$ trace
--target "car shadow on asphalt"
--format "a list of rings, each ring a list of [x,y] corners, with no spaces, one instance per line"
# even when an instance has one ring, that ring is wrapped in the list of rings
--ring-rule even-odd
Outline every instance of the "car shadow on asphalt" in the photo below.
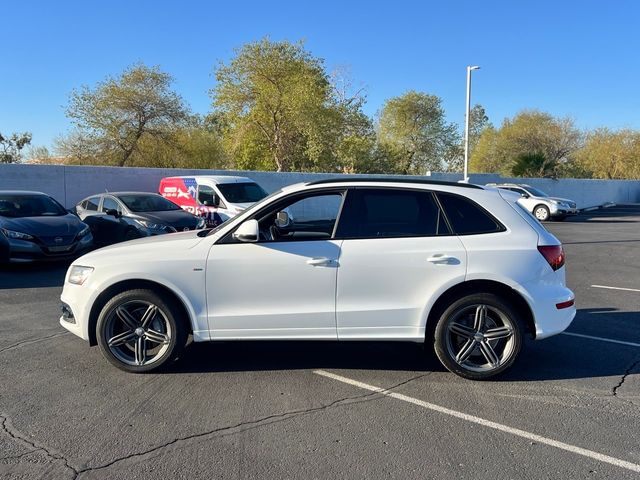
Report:
[[[0,290],[5,289],[32,288],[61,287],[63,286],[66,273],[69,263],[12,263],[0,266]]]
[[[180,360],[165,370],[165,374],[190,373],[326,369],[405,371],[424,373],[446,371],[431,349],[421,344],[400,342],[324,342],[316,341],[266,342],[231,341],[227,342],[193,343],[186,348]],[[558,335],[541,341],[526,340],[520,356],[511,369],[493,380],[500,382],[544,381],[620,376],[628,372],[629,362],[639,358],[640,349],[565,335]],[[597,313],[592,310],[606,311],[608,318],[615,316],[616,320],[638,320],[640,312],[617,312],[606,309],[583,309],[579,315]]]

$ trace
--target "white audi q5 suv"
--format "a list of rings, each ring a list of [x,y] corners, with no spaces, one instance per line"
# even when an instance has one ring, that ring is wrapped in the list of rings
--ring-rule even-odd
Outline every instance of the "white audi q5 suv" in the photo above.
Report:
[[[564,252],[559,241],[517,203],[519,196],[507,191],[467,184],[397,179],[340,178],[293,185],[276,192],[213,230],[192,231],[135,240],[97,250],[76,260],[68,270],[62,295],[61,325],[101,350],[107,361],[128,372],[147,372],[166,365],[178,357],[190,334],[196,342],[223,340],[362,340],[428,342],[446,368],[462,377],[479,380],[497,375],[511,366],[520,352],[525,334],[541,339],[564,331],[575,316],[574,294],[565,286]]]

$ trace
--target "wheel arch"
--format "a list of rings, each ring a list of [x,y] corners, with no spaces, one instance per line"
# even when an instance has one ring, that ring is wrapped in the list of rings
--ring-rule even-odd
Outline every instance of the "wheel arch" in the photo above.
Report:
[[[156,281],[145,279],[129,279],[116,282],[105,289],[101,292],[93,303],[90,312],[88,322],[88,334],[90,347],[97,345],[96,328],[98,318],[102,309],[107,302],[116,295],[125,291],[136,289],[148,289],[156,292],[164,297],[173,299],[175,303],[181,310],[184,315],[181,319],[188,330],[188,333],[193,333],[193,329],[194,321],[193,316],[182,297],[172,289]]]
[[[478,293],[492,293],[506,299],[511,302],[523,320],[526,333],[535,338],[536,327],[533,313],[526,299],[516,290],[505,284],[494,280],[477,279],[462,282],[452,286],[442,293],[434,303],[430,310],[426,320],[425,341],[430,343],[433,339],[438,318],[447,307],[455,300],[469,294]]]

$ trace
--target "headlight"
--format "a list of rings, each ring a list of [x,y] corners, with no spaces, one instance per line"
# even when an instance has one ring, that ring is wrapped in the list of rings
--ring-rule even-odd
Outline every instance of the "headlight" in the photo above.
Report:
[[[196,229],[201,229],[205,227],[206,223],[205,219],[201,217],[200,217],[196,226]]]
[[[164,230],[168,227],[167,226],[163,224],[155,223],[145,220],[141,220],[137,219],[136,221],[144,227],[148,229],[155,230]]]
[[[82,285],[86,280],[94,269],[93,267],[79,266],[73,265],[70,270],[68,278],[68,282],[74,284],[78,285]]]
[[[78,239],[79,238],[86,236],[90,231],[90,228],[87,226],[85,226],[77,235]]]
[[[14,239],[29,240],[33,240],[33,236],[20,232],[10,230],[6,229],[2,229],[2,230],[6,237]]]

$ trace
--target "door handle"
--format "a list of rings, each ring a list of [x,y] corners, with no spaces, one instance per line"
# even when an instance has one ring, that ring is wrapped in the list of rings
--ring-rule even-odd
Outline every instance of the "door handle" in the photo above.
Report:
[[[446,265],[453,264],[457,264],[461,262],[455,257],[443,254],[435,254],[427,259],[427,261],[436,264]]]
[[[337,264],[337,261],[335,261],[331,259],[322,257],[317,257],[319,258],[314,258],[307,260],[306,264],[313,266],[331,266]]]

